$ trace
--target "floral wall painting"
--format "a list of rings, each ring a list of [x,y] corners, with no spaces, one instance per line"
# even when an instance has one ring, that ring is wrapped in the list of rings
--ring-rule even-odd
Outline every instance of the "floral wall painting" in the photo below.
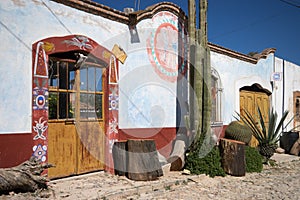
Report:
[[[162,12],[152,17],[152,22],[155,28],[153,30],[147,40],[147,50],[149,59],[156,73],[164,80],[172,82],[176,82],[177,78],[180,74],[185,74],[187,69],[187,37],[184,25],[178,22],[178,18],[174,14],[167,12]]]
[[[40,144],[33,146],[33,156],[37,158],[37,159],[42,161],[43,162],[47,161],[46,160],[47,150],[47,146],[45,145]]]

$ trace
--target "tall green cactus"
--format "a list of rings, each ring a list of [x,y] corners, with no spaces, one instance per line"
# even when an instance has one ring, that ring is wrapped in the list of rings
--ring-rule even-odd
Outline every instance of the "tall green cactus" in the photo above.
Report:
[[[207,0],[199,0],[200,16],[200,29],[196,30],[196,21],[195,0],[189,0],[189,31],[191,44],[190,59],[191,57],[190,78],[190,82],[195,96],[191,95],[190,98],[190,118],[191,124],[190,126],[192,130],[195,130],[195,135],[194,140],[190,148],[191,151],[195,150],[201,146],[201,139],[211,136],[210,126],[211,110],[211,78],[210,55],[210,51],[207,44],[207,25],[206,21],[207,9]]]

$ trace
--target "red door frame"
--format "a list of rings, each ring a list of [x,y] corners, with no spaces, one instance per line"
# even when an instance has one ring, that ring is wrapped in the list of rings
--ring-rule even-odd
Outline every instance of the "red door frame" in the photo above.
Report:
[[[62,37],[52,37],[41,40],[32,45],[32,59],[33,57],[32,67],[33,71],[32,76],[32,135],[33,145],[32,149],[33,151],[32,155],[46,163],[48,160],[48,155],[47,151],[48,147],[48,88],[49,90],[48,81],[48,57],[50,54],[74,51],[83,51],[96,57],[103,61],[108,65],[109,69],[105,75],[107,80],[104,86],[104,91],[105,97],[104,104],[105,142],[105,169],[108,171],[113,172],[113,165],[111,153],[111,148],[113,141],[118,140],[118,88],[118,61],[111,51],[108,50],[90,38],[82,35],[69,35]]]

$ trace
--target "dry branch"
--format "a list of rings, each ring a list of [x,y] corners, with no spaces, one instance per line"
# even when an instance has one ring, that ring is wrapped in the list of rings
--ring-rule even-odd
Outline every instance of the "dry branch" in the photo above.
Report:
[[[33,192],[39,189],[43,188],[47,188],[47,184],[48,180],[45,176],[41,175],[44,170],[48,168],[53,167],[53,165],[49,164],[41,163],[40,161],[33,157],[30,158],[30,159],[15,167],[9,168],[0,168],[0,195],[2,194],[6,194],[13,191],[14,192]]]

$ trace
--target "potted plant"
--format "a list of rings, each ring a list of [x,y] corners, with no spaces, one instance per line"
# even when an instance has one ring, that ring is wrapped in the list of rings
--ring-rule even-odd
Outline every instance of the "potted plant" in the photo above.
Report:
[[[267,127],[260,109],[261,108],[257,107],[258,115],[258,119],[254,119],[254,118],[246,109],[245,111],[245,115],[240,115],[238,112],[237,114],[242,121],[251,129],[253,135],[257,140],[259,144],[258,145],[258,149],[260,154],[264,157],[266,162],[270,159],[270,157],[274,154],[276,149],[278,146],[277,144],[280,138],[280,136],[282,132],[282,126],[289,112],[290,111],[285,111],[282,116],[282,117],[277,125],[277,120],[278,116],[276,112],[273,108],[269,111],[269,116],[268,114],[269,120],[268,127]],[[287,126],[291,121],[286,125]]]

